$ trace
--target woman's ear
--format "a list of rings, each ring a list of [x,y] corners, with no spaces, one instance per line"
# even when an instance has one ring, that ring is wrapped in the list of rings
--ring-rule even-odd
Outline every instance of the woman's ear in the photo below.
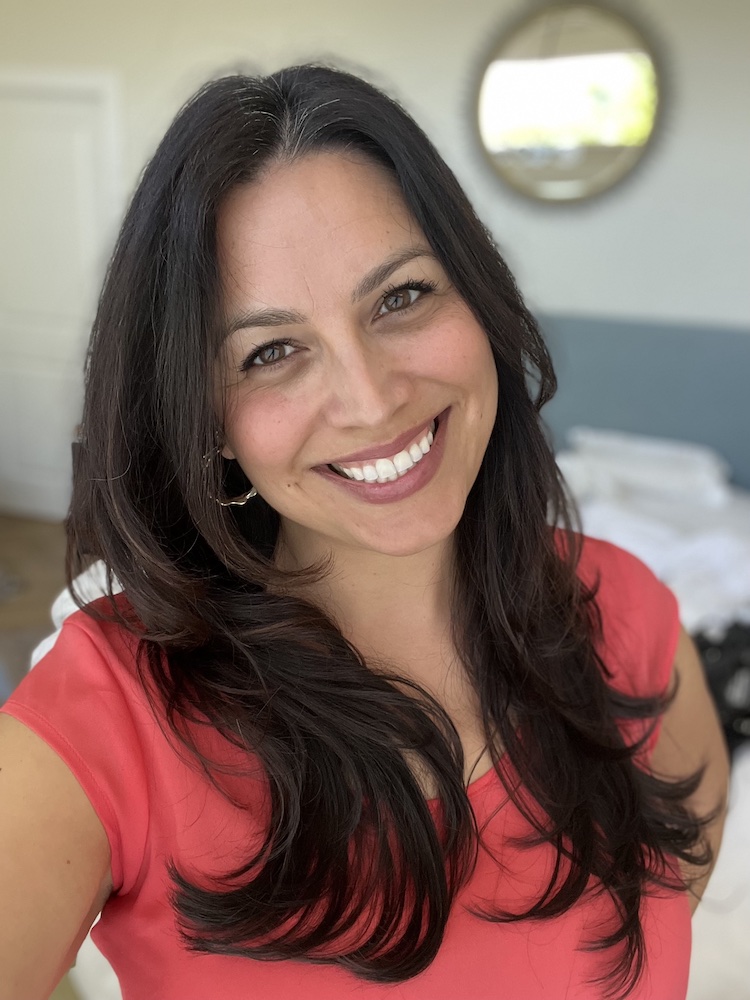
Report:
[[[221,448],[220,453],[223,458],[227,460],[233,460],[237,457],[228,444],[225,443]]]

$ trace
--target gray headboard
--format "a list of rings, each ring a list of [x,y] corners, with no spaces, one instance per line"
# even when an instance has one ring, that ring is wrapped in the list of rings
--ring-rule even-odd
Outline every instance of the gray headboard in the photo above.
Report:
[[[704,444],[716,449],[730,464],[734,484],[750,489],[750,330],[554,315],[539,316],[557,371],[560,390],[542,412],[558,448],[564,446],[567,429],[578,424],[605,429],[641,433]]]

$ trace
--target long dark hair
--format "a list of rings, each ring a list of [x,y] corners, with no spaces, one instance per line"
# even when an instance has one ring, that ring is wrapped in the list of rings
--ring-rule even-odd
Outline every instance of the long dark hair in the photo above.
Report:
[[[593,875],[612,897],[616,927],[596,944],[613,952],[605,989],[626,996],[642,973],[645,952],[638,908],[651,886],[678,886],[665,854],[698,864],[709,861],[699,821],[682,804],[699,781],[661,782],[633,760],[639,746],[626,746],[616,719],[657,717],[668,698],[632,699],[614,691],[594,648],[600,627],[594,592],[575,576],[579,547],[539,411],[555,390],[555,377],[542,337],[501,257],[451,172],[415,123],[396,103],[359,78],[326,67],[300,66],[260,79],[232,76],[208,84],[180,111],[143,175],[122,227],[101,298],[88,360],[86,401],[69,524],[69,579],[93,558],[102,558],[124,587],[128,604],[112,602],[111,614],[140,636],[139,674],[179,742],[221,788],[222,765],[202,746],[200,721],[206,721],[252,761],[260,760],[268,781],[270,814],[264,841],[241,868],[216,881],[171,867],[174,904],[186,942],[197,950],[270,959],[296,958],[336,963],[369,980],[395,983],[427,968],[440,946],[451,904],[473,869],[479,834],[464,786],[462,745],[448,716],[430,696],[407,679],[372,670],[321,609],[290,595],[301,577],[282,573],[272,563],[279,517],[259,498],[240,511],[220,508],[214,497],[248,487],[235,463],[212,458],[220,431],[212,400],[212,370],[222,335],[216,244],[216,212],[230,188],[252,181],[267,165],[323,149],[357,151],[388,170],[451,281],[487,332],[501,388],[495,429],[456,533],[453,638],[481,702],[485,729],[498,773],[530,824],[530,841],[552,843],[561,862],[546,888],[522,913],[486,911],[476,915],[496,921],[551,918],[577,903]],[[407,761],[417,759],[431,776],[441,803],[436,820]],[[500,748],[523,781],[523,792],[508,784]],[[549,525],[567,524],[561,546]]]

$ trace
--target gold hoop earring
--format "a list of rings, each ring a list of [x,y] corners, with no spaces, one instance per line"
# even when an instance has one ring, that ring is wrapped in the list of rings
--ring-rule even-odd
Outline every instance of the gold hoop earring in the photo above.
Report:
[[[257,496],[257,490],[253,487],[246,493],[230,499],[222,499],[217,496],[216,500],[221,507],[243,506],[251,499]]]
[[[218,497],[214,497],[215,501],[221,506],[226,508],[234,506],[244,506],[251,499],[257,496],[257,491],[253,486],[249,491],[245,493],[232,498],[224,499]],[[214,459],[218,457],[221,453],[221,445],[217,445],[203,456],[204,469],[208,469],[211,465]]]

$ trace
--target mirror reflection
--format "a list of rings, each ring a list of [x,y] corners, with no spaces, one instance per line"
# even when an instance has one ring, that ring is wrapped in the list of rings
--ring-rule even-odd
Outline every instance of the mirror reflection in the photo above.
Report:
[[[637,164],[653,134],[659,106],[659,88],[654,59],[642,36],[625,19],[605,9],[585,4],[554,4],[528,16],[502,40],[483,75],[478,100],[478,128],[483,146],[496,172],[517,191],[545,201],[568,201],[589,197],[614,185]]]

